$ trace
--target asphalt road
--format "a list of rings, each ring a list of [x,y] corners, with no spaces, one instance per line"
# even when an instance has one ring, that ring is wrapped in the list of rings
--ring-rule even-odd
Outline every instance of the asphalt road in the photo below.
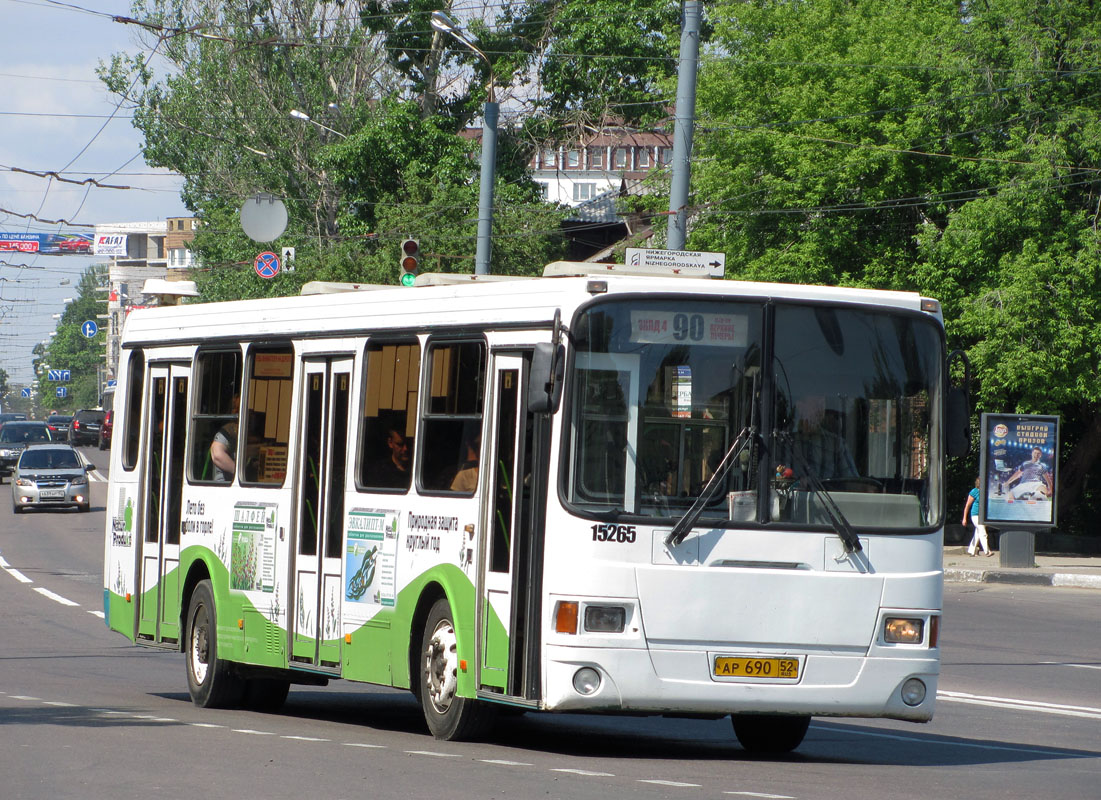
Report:
[[[947,584],[942,636],[943,672],[936,718],[926,726],[887,721],[815,719],[801,749],[782,759],[751,758],[737,744],[728,721],[526,714],[504,719],[486,743],[441,743],[427,735],[417,706],[408,693],[335,681],[329,688],[296,688],[279,714],[198,710],[188,699],[181,655],[138,648],[105,628],[102,619],[101,561],[105,483],[96,483],[92,513],[58,512],[12,516],[5,484],[0,495],[0,761],[0,799],[215,797],[231,798],[562,798],[866,798],[1098,798],[1101,770],[1101,598],[1096,591],[982,584]],[[103,454],[84,448],[93,463],[106,462]]]

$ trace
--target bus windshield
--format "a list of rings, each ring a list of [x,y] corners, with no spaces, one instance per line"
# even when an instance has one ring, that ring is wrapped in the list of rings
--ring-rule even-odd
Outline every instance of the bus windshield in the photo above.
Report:
[[[811,304],[686,300],[611,299],[583,310],[572,330],[576,348],[571,385],[567,501],[579,511],[594,514],[620,513],[667,520],[684,516],[742,431],[752,432],[749,446],[742,448],[700,516],[701,524],[716,526],[768,525],[829,527],[822,493],[827,493],[852,526],[862,529],[921,530],[939,524],[941,516],[939,402],[944,360],[941,334],[935,318],[883,308]]]

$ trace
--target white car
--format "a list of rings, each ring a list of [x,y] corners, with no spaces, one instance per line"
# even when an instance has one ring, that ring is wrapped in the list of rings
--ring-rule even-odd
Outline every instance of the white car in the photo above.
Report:
[[[13,472],[11,481],[13,512],[17,514],[30,507],[75,507],[82,513],[90,510],[90,497],[88,473],[96,468],[93,464],[88,464],[72,446],[67,444],[38,444],[27,447],[21,454]]]

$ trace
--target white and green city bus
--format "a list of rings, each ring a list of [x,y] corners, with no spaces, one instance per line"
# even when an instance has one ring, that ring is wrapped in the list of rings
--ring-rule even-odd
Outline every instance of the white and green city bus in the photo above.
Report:
[[[498,709],[732,717],[734,734],[748,750],[787,751],[799,745],[814,714],[926,721],[932,716],[939,669],[938,630],[942,601],[943,464],[966,407],[951,401],[939,303],[910,293],[637,275],[605,266],[558,263],[541,278],[494,280],[423,275],[414,288],[320,286],[304,296],[140,310],[129,315],[122,342],[107,513],[104,575],[106,624],[138,644],[184,652],[190,696],[198,706],[280,707],[291,685],[340,678],[413,690],[434,736],[453,740],[483,732]]]

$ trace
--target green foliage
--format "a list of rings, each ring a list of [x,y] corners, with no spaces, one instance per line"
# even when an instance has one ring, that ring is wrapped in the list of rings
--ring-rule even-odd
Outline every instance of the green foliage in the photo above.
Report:
[[[81,277],[77,285],[74,300],[66,308],[56,329],[56,334],[41,352],[35,367],[48,364],[51,369],[68,369],[72,378],[67,384],[48,381],[44,370],[39,375],[39,406],[45,413],[54,408],[63,413],[71,413],[78,409],[98,406],[102,374],[105,330],[102,326],[96,337],[86,338],[80,328],[86,320],[97,321],[97,315],[105,311],[105,293],[96,291],[106,277],[101,265],[92,265]],[[55,389],[64,385],[69,389],[67,398],[56,398]]]
[[[951,347],[965,348],[972,360],[977,411],[1060,413],[1066,422],[1060,518],[1093,492],[1086,478],[1101,453],[1101,394],[1097,357],[1101,316],[1098,304],[1098,165],[1101,161],[1101,52],[1097,48],[1101,25],[1091,3],[1023,2],[960,5],[949,0],[860,2],[843,0],[726,2],[713,8],[717,49],[701,73],[693,191],[703,200],[690,232],[690,248],[726,251],[729,275],[746,278],[915,290],[941,299]]]

